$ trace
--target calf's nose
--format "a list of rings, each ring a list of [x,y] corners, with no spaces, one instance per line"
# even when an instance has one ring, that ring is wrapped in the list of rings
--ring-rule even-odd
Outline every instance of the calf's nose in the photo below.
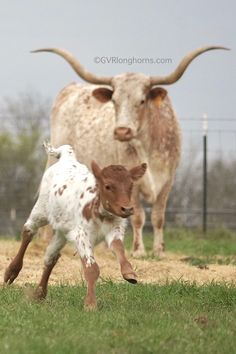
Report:
[[[121,207],[121,211],[124,216],[129,216],[133,214],[134,212],[134,208],[132,207]]]
[[[114,137],[116,140],[123,141],[128,141],[132,139],[133,137],[133,133],[131,129],[132,128],[123,127],[119,127],[114,130]]]

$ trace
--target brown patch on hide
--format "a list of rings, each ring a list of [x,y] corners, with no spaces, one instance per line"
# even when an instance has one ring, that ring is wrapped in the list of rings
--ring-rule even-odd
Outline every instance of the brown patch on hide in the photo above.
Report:
[[[58,189],[58,192],[60,196],[62,195],[64,191],[67,187],[67,185],[64,185]],[[55,195],[56,195],[56,194],[55,193]]]
[[[87,105],[89,101],[89,96],[88,95],[85,99],[84,97],[83,103]]]
[[[162,228],[163,228],[164,221],[162,217],[160,217],[159,221],[158,219],[157,228],[161,229]]]
[[[83,209],[82,212],[83,217],[88,221],[91,220],[92,216],[92,209],[93,203],[91,202],[87,204],[86,204]]]
[[[97,191],[97,187],[95,185],[95,187],[90,189],[89,192],[92,193],[96,193]]]
[[[133,246],[133,250],[136,251],[139,249],[140,245],[140,244],[139,240],[135,239]]]

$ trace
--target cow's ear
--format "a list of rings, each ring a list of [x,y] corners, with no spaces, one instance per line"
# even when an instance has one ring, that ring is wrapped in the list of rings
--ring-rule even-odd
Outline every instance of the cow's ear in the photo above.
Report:
[[[101,169],[98,164],[94,161],[92,161],[91,164],[91,168],[94,175],[96,179],[99,179],[101,175]]]
[[[133,181],[136,181],[141,178],[144,174],[147,168],[147,164],[146,163],[142,163],[141,165],[135,167],[130,170],[131,177]]]
[[[93,90],[92,95],[98,100],[103,103],[105,103],[112,99],[111,98],[113,93],[113,91],[107,88],[101,87],[100,88],[96,88],[98,89]]]
[[[154,104],[158,107],[160,107],[162,105],[163,101],[165,98],[167,94],[167,91],[164,89],[160,87],[156,87],[151,89],[148,96],[150,100],[152,100]]]

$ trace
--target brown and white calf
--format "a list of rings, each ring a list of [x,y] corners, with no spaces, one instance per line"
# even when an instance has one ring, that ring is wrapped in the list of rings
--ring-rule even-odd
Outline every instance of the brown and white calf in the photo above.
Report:
[[[65,145],[56,149],[46,143],[46,149],[49,155],[53,155],[60,160],[45,171],[42,180],[38,199],[32,210],[30,215],[23,228],[21,245],[19,251],[6,270],[4,278],[5,283],[12,283],[19,273],[22,267],[24,254],[33,236],[40,227],[50,224],[54,231],[54,236],[46,251],[45,260],[45,267],[39,284],[34,294],[35,298],[41,299],[46,298],[49,276],[60,255],[60,251],[64,246],[67,240],[73,243],[81,258],[85,277],[87,284],[87,294],[85,300],[85,306],[89,308],[96,308],[95,285],[99,275],[99,268],[94,258],[93,251],[94,244],[104,238],[109,246],[115,253],[119,261],[123,278],[131,283],[137,283],[136,275],[125,255],[123,243],[126,222],[125,218],[133,214],[133,207],[131,198],[133,183],[142,177],[148,166],[144,163],[129,170],[120,165],[111,165],[102,169],[93,160],[92,165],[93,175],[87,167],[77,161],[71,145]]]

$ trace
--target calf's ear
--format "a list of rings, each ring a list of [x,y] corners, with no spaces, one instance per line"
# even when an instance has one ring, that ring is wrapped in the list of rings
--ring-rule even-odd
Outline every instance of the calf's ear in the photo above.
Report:
[[[113,91],[112,90],[102,87],[98,88],[94,90],[93,89],[92,95],[98,100],[102,103],[105,103],[112,99],[111,98],[113,93]]]
[[[160,107],[162,105],[163,101],[165,98],[167,94],[167,91],[164,89],[160,87],[155,87],[151,89],[148,95],[148,98],[158,107]]]
[[[131,177],[133,181],[136,181],[141,178],[144,174],[147,168],[147,164],[146,163],[142,163],[141,165],[135,167],[130,170]]]
[[[94,161],[92,161],[91,164],[91,168],[94,175],[97,179],[99,179],[101,174],[101,169],[98,164]]]

